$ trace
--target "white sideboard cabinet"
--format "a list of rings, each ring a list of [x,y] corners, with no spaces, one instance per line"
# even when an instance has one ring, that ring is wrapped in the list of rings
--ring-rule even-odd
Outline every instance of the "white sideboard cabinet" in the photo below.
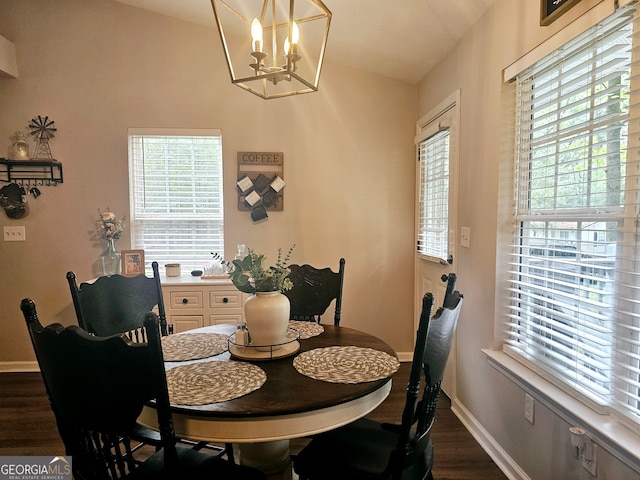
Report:
[[[163,295],[168,324],[173,328],[173,334],[192,329],[224,323],[236,323],[243,319],[243,305],[246,295],[236,289],[229,279],[204,279],[188,275],[182,275],[178,277],[162,277],[162,285]]]

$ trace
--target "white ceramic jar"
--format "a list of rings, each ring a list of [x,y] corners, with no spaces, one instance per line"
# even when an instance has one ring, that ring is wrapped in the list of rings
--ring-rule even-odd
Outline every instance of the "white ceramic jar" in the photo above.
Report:
[[[170,264],[165,264],[166,276],[169,277],[177,277],[181,275],[181,265],[178,263],[174,263]]]

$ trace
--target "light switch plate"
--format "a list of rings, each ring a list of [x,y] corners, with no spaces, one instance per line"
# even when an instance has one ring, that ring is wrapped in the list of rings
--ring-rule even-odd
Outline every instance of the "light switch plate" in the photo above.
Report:
[[[26,237],[25,226],[3,226],[3,235],[4,241],[26,241]]]
[[[470,248],[470,228],[468,227],[461,227],[460,231],[461,231],[460,243],[462,247]]]

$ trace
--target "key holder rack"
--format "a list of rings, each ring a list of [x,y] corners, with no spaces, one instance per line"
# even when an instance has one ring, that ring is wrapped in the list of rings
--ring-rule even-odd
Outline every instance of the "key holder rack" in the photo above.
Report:
[[[0,157],[0,182],[15,183],[19,185],[27,187],[50,186],[57,186],[59,183],[63,183],[63,173],[62,164],[54,160],[8,160]]]

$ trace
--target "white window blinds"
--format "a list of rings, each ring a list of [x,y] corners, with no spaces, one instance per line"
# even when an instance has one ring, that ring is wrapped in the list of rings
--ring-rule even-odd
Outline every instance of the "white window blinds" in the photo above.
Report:
[[[181,263],[184,270],[201,268],[212,259],[211,253],[216,252],[224,255],[222,149],[221,136],[219,130],[163,130],[129,129],[129,146],[132,248],[145,250],[145,259],[149,265],[155,259],[161,266],[167,263]]]
[[[417,247],[417,253],[442,261],[447,260],[449,255],[448,249],[449,189],[449,147],[450,137],[449,130],[443,130],[421,142],[418,147],[419,173],[419,209]]]
[[[515,230],[509,284],[505,350],[531,366],[556,384],[599,410],[612,407],[634,422],[640,422],[640,279],[638,239],[638,137],[640,129],[637,99],[637,53],[632,49],[638,30],[635,9],[624,9],[517,76],[515,211]]]

